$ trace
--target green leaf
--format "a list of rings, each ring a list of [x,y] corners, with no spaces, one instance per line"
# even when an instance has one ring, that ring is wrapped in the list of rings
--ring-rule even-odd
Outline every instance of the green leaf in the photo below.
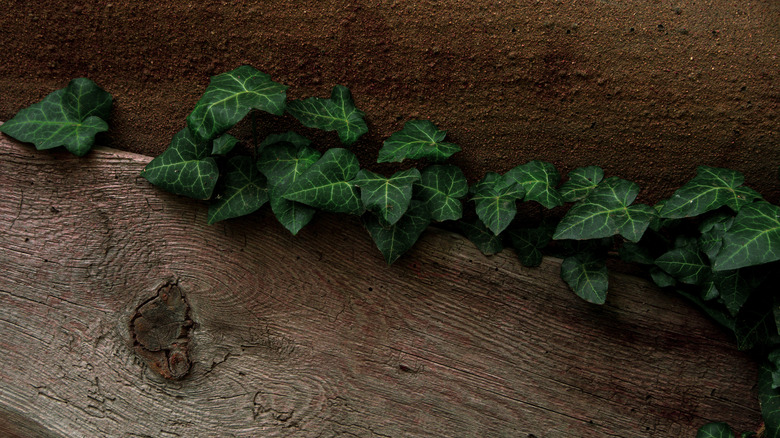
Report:
[[[705,283],[711,277],[711,272],[709,264],[705,262],[700,253],[683,248],[678,248],[667,252],[656,259],[655,264],[659,267],[682,283],[698,285]]]
[[[560,175],[552,163],[541,161],[532,161],[525,164],[515,167],[504,175],[504,185],[519,184],[525,191],[524,201],[536,201],[548,209],[554,208],[563,204],[563,199],[559,193],[555,188],[558,184],[560,180]]]
[[[742,276],[739,270],[721,271],[713,273],[713,281],[715,286],[718,290],[725,306],[734,317],[747,300],[752,290],[751,286]]]
[[[676,191],[671,198],[667,200],[660,212],[660,216],[664,218],[674,218],[693,217],[726,205],[736,212],[743,206],[761,198],[760,194],[747,187],[740,187],[745,180],[741,173],[728,169],[700,166],[697,170],[697,175],[690,181]]]
[[[473,189],[473,195],[471,199],[476,205],[476,212],[482,222],[496,235],[500,234],[513,220],[517,212],[516,201],[523,198],[524,190],[521,185],[511,185],[500,188],[503,184],[503,178],[497,173],[490,172],[485,175],[482,181],[475,185]]]
[[[112,102],[112,96],[87,78],[79,78],[71,81],[67,87],[56,91],[48,95],[41,101],[21,110],[11,119],[0,126],[0,131],[9,135],[20,141],[33,143],[39,151],[62,146],[75,155],[84,156],[93,146],[96,134],[108,130],[107,119],[109,115]]]
[[[736,316],[734,333],[737,339],[737,345],[739,350],[749,350],[756,346],[769,344],[770,339],[778,332],[775,323],[771,297],[762,296],[761,294],[753,294],[742,307]]]
[[[247,156],[236,156],[228,160],[226,167],[225,185],[223,191],[209,207],[208,216],[208,223],[212,224],[219,221],[250,214],[258,209],[269,200],[265,176],[259,172],[251,158]]]
[[[765,429],[764,437],[771,438],[780,438],[780,389],[773,388],[772,369],[767,365],[763,365],[759,367],[758,380],[758,392]]]
[[[340,148],[334,148],[328,150],[317,162],[312,165],[292,183],[283,196],[288,200],[300,202],[307,205],[327,211],[338,213],[363,214],[364,209],[358,191],[351,181],[358,175],[359,165],[357,158],[350,151]]]
[[[573,255],[564,259],[561,265],[561,277],[579,297],[589,302],[596,304],[605,304],[608,288],[608,273],[604,259],[589,252],[584,252]]]
[[[619,256],[623,261],[647,265],[652,265],[656,262],[646,247],[634,242],[625,242],[619,249]]]
[[[187,118],[188,126],[197,141],[202,141],[216,138],[232,127],[247,115],[251,109],[262,110],[277,115],[284,114],[287,87],[272,81],[269,75],[263,73],[248,65],[243,65],[229,72],[224,73],[212,77],[209,85],[201,98],[197,103],[193,111]]]
[[[214,140],[211,153],[213,155],[225,155],[229,153],[238,143],[238,139],[233,136],[229,134],[224,134]]]
[[[768,263],[780,259],[780,207],[762,201],[747,205],[740,209],[732,224],[728,229],[723,237],[723,245],[717,255],[712,268],[717,271],[737,269],[743,267]]]
[[[603,170],[597,166],[589,166],[575,169],[568,174],[568,180],[560,187],[559,192],[564,202],[574,202],[585,198],[603,180],[604,174]]]
[[[655,284],[660,287],[668,287],[676,285],[677,281],[672,276],[668,274],[664,271],[656,266],[652,266],[649,271],[652,279]]]
[[[280,223],[294,235],[313,219],[316,210],[307,205],[286,199],[282,196],[286,191],[304,172],[321,158],[321,154],[317,151],[308,147],[308,143],[292,136],[280,137],[278,142],[272,142],[263,150],[257,163],[257,168],[268,178],[269,194],[271,208]],[[285,140],[292,140],[298,142],[296,144]]]
[[[422,169],[420,182],[414,185],[414,196],[425,204],[431,215],[431,219],[435,221],[456,220],[460,219],[462,215],[462,204],[460,200],[468,194],[468,183],[460,168],[450,165],[433,165]]]
[[[696,438],[736,438],[736,437],[731,429],[726,423],[720,422],[712,422],[703,426],[699,429],[697,433]]]
[[[398,221],[408,209],[412,196],[412,188],[414,183],[420,180],[420,172],[416,169],[411,169],[395,173],[392,177],[387,178],[362,168],[351,183],[360,188],[361,199],[367,210],[374,212],[386,226],[392,225]]]
[[[219,174],[216,162],[209,155],[212,148],[209,141],[196,142],[189,130],[185,128],[175,134],[168,149],[151,161],[140,174],[153,184],[169,192],[197,199],[206,199],[210,198],[217,181]]]
[[[446,135],[446,131],[438,130],[432,122],[425,120],[412,120],[405,123],[403,129],[393,134],[384,142],[383,146],[379,152],[378,163],[389,162],[400,162],[406,159],[419,159],[426,158],[436,162],[445,160],[455,153],[461,150],[457,145],[443,141]]]
[[[287,131],[289,132],[278,134],[273,134],[269,135],[261,142],[259,146],[261,149],[276,143],[287,142],[299,147],[304,146],[310,146],[311,141],[305,137],[292,131]]]
[[[535,267],[541,264],[543,257],[542,251],[551,241],[553,228],[546,224],[542,224],[541,226],[533,228],[511,228],[508,232],[512,245],[519,258],[522,265],[528,267]]]
[[[461,232],[485,255],[492,255],[501,252],[504,247],[501,237],[494,235],[481,221],[477,220],[472,222],[458,221]]]
[[[337,84],[332,90],[330,99],[312,97],[302,101],[289,101],[287,111],[307,127],[337,132],[342,143],[348,145],[353,143],[362,135],[369,131],[363,118],[365,113],[356,108],[348,88]]]
[[[610,177],[603,181],[584,199],[573,206],[560,222],[554,236],[555,240],[568,239],[580,240],[601,238],[619,234],[631,241],[637,242],[657,214],[652,207],[643,204],[631,205],[639,191],[639,187],[635,183],[615,177]]]
[[[408,210],[404,216],[392,226],[387,227],[382,225],[378,217],[372,214],[368,214],[364,219],[364,224],[374,241],[376,245],[383,255],[388,265],[391,264],[412,247],[422,233],[430,223],[428,212],[421,202],[413,200]]]
[[[66,88],[62,100],[62,104],[70,114],[74,115],[77,119],[82,121],[94,116],[98,117],[106,122],[109,118],[112,105],[112,96],[92,81],[86,78],[78,78],[71,81]]]
[[[714,262],[723,244],[723,238],[727,230],[733,222],[734,216],[722,214],[705,219],[699,227],[699,231],[702,233],[697,242],[699,249],[708,257],[711,262]]]

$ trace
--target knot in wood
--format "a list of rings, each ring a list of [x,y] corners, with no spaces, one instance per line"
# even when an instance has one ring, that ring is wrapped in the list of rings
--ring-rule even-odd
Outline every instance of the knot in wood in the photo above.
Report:
[[[188,352],[191,330],[194,324],[189,315],[189,307],[181,290],[176,283],[167,283],[159,289],[156,296],[145,302],[138,307],[131,321],[130,327],[133,338],[135,351],[147,364],[153,371],[165,378],[175,380],[183,378],[189,371],[191,364]]]

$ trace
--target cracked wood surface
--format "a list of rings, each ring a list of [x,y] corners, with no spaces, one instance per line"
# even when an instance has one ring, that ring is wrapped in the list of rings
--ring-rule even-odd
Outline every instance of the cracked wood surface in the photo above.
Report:
[[[80,160],[64,152],[40,152],[0,135],[0,264],[4,267],[0,285],[0,435],[56,437],[276,436],[585,437],[692,437],[699,426],[713,420],[726,421],[740,429],[755,428],[760,422],[755,390],[756,366],[735,348],[731,338],[692,307],[637,278],[613,274],[608,304],[598,307],[579,300],[559,279],[560,261],[547,258],[540,268],[524,269],[510,251],[486,258],[461,236],[430,228],[415,248],[389,268],[358,221],[324,214],[294,238],[267,213],[208,226],[206,205],[164,193],[138,176],[149,157],[99,148]],[[180,381],[163,380],[135,352],[129,325],[137,309],[174,281],[190,306],[189,373]]]

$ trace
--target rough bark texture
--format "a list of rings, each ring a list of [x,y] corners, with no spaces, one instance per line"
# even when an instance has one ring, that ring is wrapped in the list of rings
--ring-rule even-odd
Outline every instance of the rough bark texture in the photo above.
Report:
[[[454,158],[473,182],[489,171],[501,172],[536,158],[552,162],[564,172],[586,165],[601,165],[608,173],[635,181],[644,189],[640,197],[653,202],[667,196],[693,176],[697,165],[735,168],[747,174],[747,183],[776,203],[780,201],[780,190],[776,177],[780,161],[778,62],[780,46],[780,3],[776,0],[652,0],[634,1],[612,0],[449,0],[279,0],[272,2],[202,0],[196,1],[74,2],[63,0],[5,0],[0,11],[0,44],[3,56],[0,71],[0,121],[77,77],[89,76],[116,97],[110,132],[99,143],[147,155],[159,155],[179,129],[208,83],[209,76],[249,63],[289,86],[290,97],[328,96],[333,85],[342,84],[351,88],[358,106],[366,112],[371,132],[353,146],[364,166],[374,165],[381,142],[411,118],[429,118],[465,150]],[[323,148],[339,145],[336,135],[304,130],[290,117],[260,119],[259,135],[294,129],[301,130]],[[244,140],[251,140],[249,125],[243,123],[234,133]]]
[[[612,275],[609,303],[598,307],[579,300],[559,279],[560,261],[547,258],[540,268],[524,269],[509,250],[493,257],[482,256],[464,237],[431,228],[414,249],[389,268],[356,220],[324,215],[294,238],[267,213],[207,226],[205,205],[161,192],[137,175],[150,158],[100,147],[81,160],[62,152],[42,153],[1,136],[0,145],[0,263],[4,269],[0,285],[0,435],[56,437],[283,436],[663,437],[694,436],[696,428],[711,420],[727,421],[739,429],[755,429],[760,422],[755,390],[756,368],[721,330],[686,303],[632,276]],[[181,380],[166,380],[137,347],[159,351],[184,341],[191,366]],[[173,352],[163,358],[176,363]]]

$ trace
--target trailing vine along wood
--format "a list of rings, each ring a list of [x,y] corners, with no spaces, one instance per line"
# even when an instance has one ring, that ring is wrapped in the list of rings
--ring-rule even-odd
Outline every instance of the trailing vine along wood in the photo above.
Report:
[[[461,148],[445,140],[447,133],[426,120],[410,120],[383,143],[377,162],[417,161],[429,165],[397,172],[389,177],[361,168],[355,155],[346,148],[333,148],[321,153],[304,137],[294,132],[272,134],[256,145],[254,157],[233,152],[239,141],[227,132],[241,120],[260,111],[276,116],[291,115],[307,127],[335,132],[346,147],[368,131],[363,112],[356,108],[348,87],[335,85],[330,97],[287,101],[286,86],[274,82],[268,75],[246,65],[214,77],[187,119],[187,127],[175,134],[168,149],[148,164],[141,174],[153,184],[175,194],[209,201],[208,224],[253,213],[267,203],[280,223],[294,235],[309,223],[318,210],[358,215],[389,265],[408,251],[432,222],[456,221],[459,229],[487,256],[511,245],[524,266],[539,266],[544,252],[562,256],[561,277],[581,299],[597,304],[605,304],[608,288],[607,257],[616,252],[622,260],[645,266],[656,285],[678,291],[734,334],[738,349],[751,351],[761,363],[758,385],[766,436],[780,437],[780,299],[776,286],[780,280],[780,207],[766,202],[759,193],[743,185],[744,177],[734,170],[701,166],[694,177],[669,198],[653,206],[634,203],[640,189],[637,184],[614,176],[608,177],[596,165],[572,170],[564,183],[553,164],[537,160],[522,164],[502,175],[491,172],[470,186],[460,168],[444,162]],[[80,157],[88,153],[98,132],[107,131],[112,96],[87,78],[78,78],[19,113],[0,127],[0,131],[43,150],[62,146]],[[529,225],[524,218],[517,218],[517,203],[533,201],[548,209],[573,204],[557,223],[547,220]],[[735,437],[728,425],[713,422],[700,428],[699,436]]]

